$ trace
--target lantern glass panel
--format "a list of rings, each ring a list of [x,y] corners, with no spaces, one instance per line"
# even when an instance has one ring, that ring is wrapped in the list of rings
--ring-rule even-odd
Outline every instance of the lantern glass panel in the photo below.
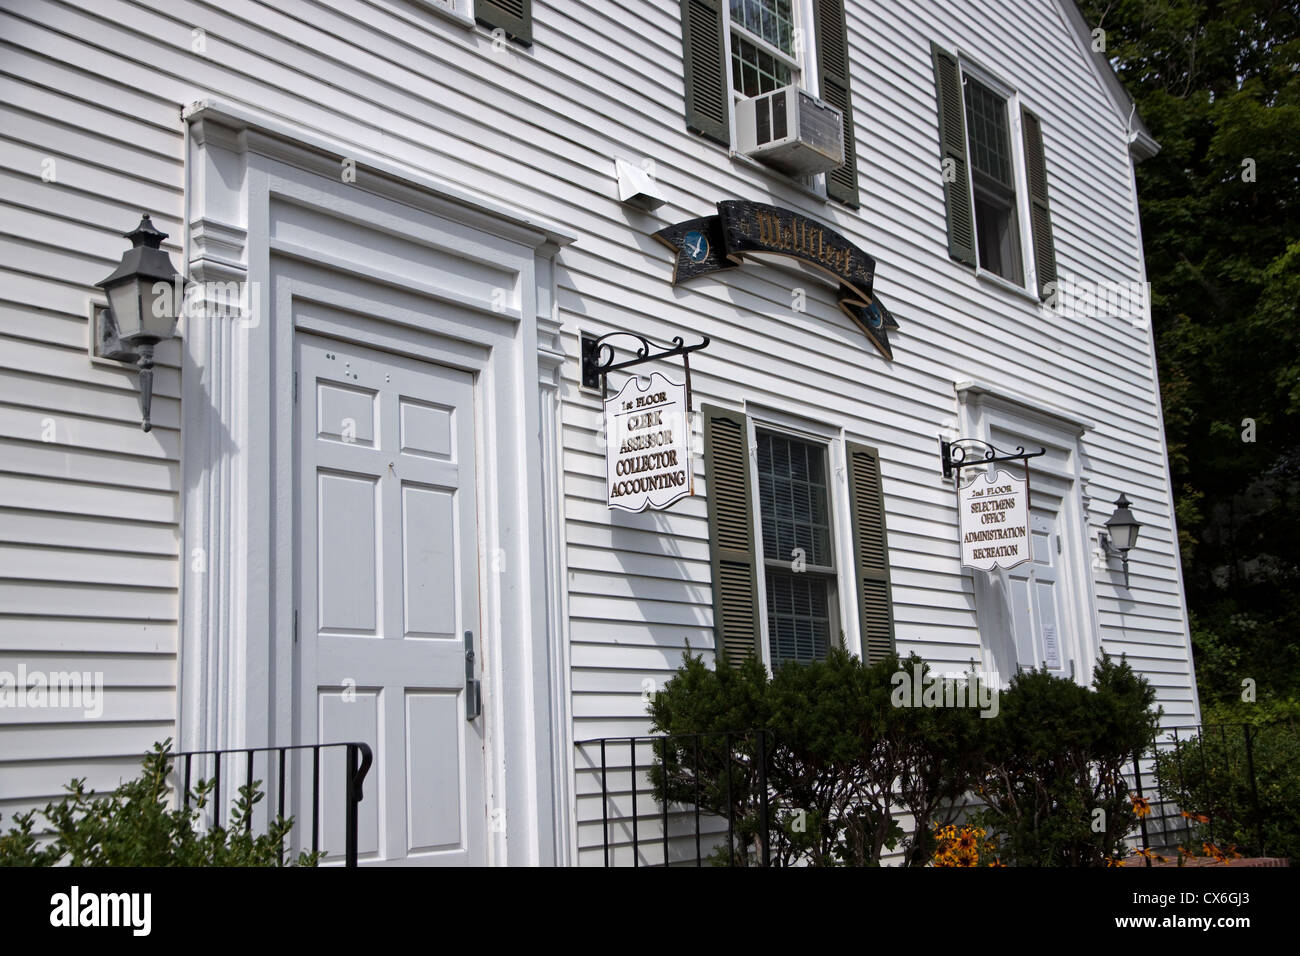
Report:
[[[138,276],[109,290],[110,303],[118,329],[119,338],[128,343],[157,342],[173,336],[178,311],[174,284]]]
[[[148,291],[140,279],[132,279],[111,287],[108,291],[109,302],[120,339],[128,342],[139,336],[142,330],[143,293]]]
[[[183,295],[183,285],[180,281],[164,282],[155,279],[143,285],[147,286],[142,289],[141,300],[145,308],[142,318],[142,327],[144,332],[151,337],[160,340],[174,337],[177,319],[181,310]]]
[[[1127,552],[1134,546],[1139,527],[1136,523],[1113,524],[1109,527],[1114,547],[1121,552]]]

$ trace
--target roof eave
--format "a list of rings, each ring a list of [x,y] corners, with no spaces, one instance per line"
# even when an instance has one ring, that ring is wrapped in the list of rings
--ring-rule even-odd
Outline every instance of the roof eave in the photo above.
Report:
[[[1136,163],[1153,157],[1161,148],[1136,111],[1135,104],[1104,53],[1093,49],[1092,40],[1092,29],[1078,7],[1076,0],[1060,0],[1059,4],[1082,49],[1092,59],[1097,74],[1111,99],[1122,122],[1126,123],[1130,152]]]

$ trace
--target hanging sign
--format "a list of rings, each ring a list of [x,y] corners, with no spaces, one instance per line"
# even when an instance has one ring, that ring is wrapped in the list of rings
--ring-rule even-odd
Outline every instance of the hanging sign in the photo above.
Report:
[[[958,486],[958,507],[962,565],[989,572],[995,568],[1010,569],[1029,560],[1031,544],[1029,532],[1029,480],[999,469],[993,473],[977,472],[966,484]]]
[[[717,215],[684,221],[655,232],[654,237],[676,252],[673,285],[695,277],[740,265],[746,256],[758,253],[791,257],[807,263],[839,283],[839,306],[886,358],[893,359],[887,331],[899,326],[873,291],[875,260],[837,231],[795,211],[776,206],[741,200],[726,200],[717,203]]]
[[[688,394],[686,385],[675,383],[657,371],[650,375],[646,387],[639,376],[629,377],[618,393],[605,401],[604,415],[607,469],[607,506],[634,512],[665,508],[682,498],[693,494],[693,470],[690,458],[690,440]]]

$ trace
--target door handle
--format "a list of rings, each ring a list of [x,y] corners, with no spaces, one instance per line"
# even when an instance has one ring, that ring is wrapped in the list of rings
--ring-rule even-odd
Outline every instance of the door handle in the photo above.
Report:
[[[464,633],[465,655],[465,682],[466,704],[466,720],[471,721],[479,717],[481,713],[481,681],[476,678],[474,665],[475,657],[473,632],[467,629]]]

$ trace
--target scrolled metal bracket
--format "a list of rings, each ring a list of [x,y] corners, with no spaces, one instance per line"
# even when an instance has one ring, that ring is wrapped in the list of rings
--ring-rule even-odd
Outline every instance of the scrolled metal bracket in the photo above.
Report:
[[[683,357],[687,395],[689,401],[690,383],[689,354],[707,347],[711,341],[707,335],[698,344],[686,345],[682,336],[675,336],[669,344],[637,333],[619,330],[598,336],[583,334],[581,340],[582,387],[593,388],[600,387],[604,399],[608,373],[636,366],[651,361],[669,358],[679,355]],[[637,340],[641,344],[633,351],[636,357],[620,362],[615,362],[615,348],[605,340],[616,336],[626,336]]]
[[[950,442],[940,437],[942,474],[945,479],[959,476],[961,468],[1004,461],[1017,460],[1024,461],[1047,454],[1045,446],[1036,452],[1026,452],[1023,445],[1017,447],[1014,452],[1004,453],[991,444],[978,439],[962,438]],[[987,450],[973,454],[967,451],[966,445],[981,445]]]

